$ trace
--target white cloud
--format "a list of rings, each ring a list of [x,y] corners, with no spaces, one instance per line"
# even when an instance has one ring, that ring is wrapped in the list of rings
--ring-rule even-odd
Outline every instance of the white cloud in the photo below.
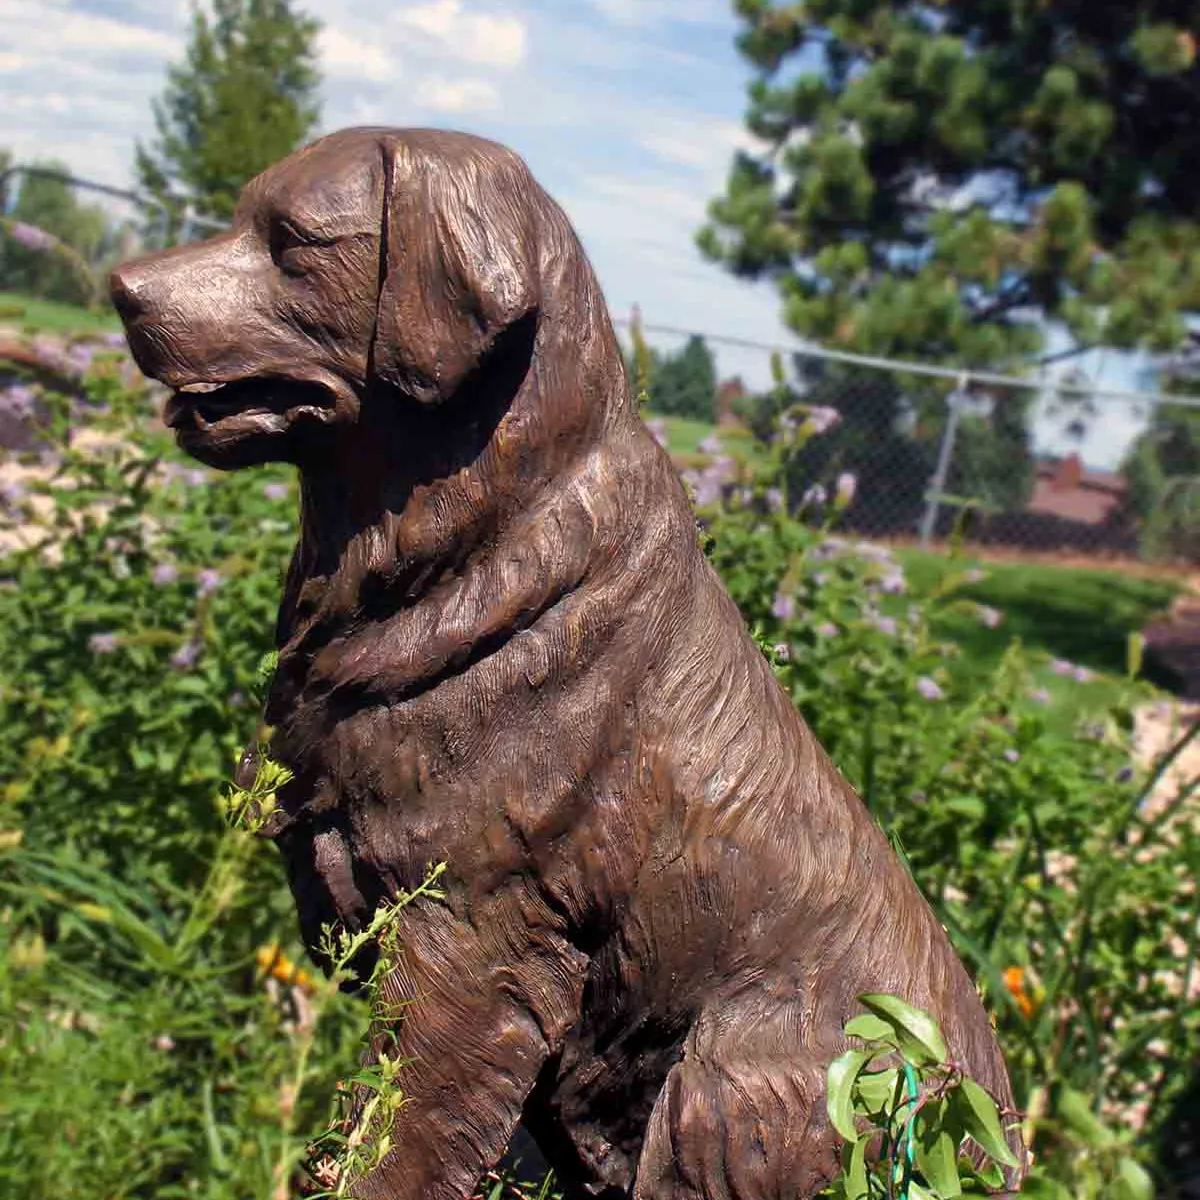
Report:
[[[395,81],[403,74],[397,61],[378,44],[355,37],[332,25],[326,25],[321,31],[318,40],[318,50],[321,68],[327,77],[341,79],[361,78],[372,82]]]
[[[79,11],[61,3],[48,3],[44,0],[0,0],[0,22],[11,44],[20,46],[24,59],[46,55],[56,59],[64,57],[64,51],[81,50],[93,55],[116,50],[124,56],[147,56],[158,57],[177,54],[182,48],[177,36],[159,29],[150,28],[107,16]]]
[[[478,11],[480,6],[465,7],[462,0],[429,0],[428,3],[399,7],[391,15],[388,26],[401,33],[416,32],[436,42],[447,55],[464,61],[507,69],[517,66],[524,60],[528,38],[525,23],[517,15],[503,10],[495,12]]]
[[[499,95],[496,88],[486,80],[478,79],[447,80],[434,77],[421,80],[418,88],[424,105],[436,112],[460,114],[493,111],[499,107]]]

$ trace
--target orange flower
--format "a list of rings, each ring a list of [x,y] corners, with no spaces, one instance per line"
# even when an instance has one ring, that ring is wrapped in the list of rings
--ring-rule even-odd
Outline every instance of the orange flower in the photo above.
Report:
[[[1006,988],[1013,997],[1022,1015],[1027,1019],[1033,1016],[1035,1009],[1034,1001],[1026,991],[1025,969],[1019,966],[1010,966],[1003,972],[1003,981]]]
[[[311,992],[313,988],[312,980],[308,973],[294,965],[280,950],[276,944],[270,944],[260,948],[256,954],[256,960],[259,970],[265,975],[285,985],[298,987],[307,992]]]

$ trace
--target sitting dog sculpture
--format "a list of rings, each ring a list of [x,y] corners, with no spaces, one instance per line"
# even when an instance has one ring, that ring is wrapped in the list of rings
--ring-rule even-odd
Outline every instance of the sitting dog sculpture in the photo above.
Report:
[[[455,1200],[468,1195],[523,1121],[569,1194],[691,1200],[812,1196],[836,1171],[838,1140],[825,1115],[825,1075],[862,991],[893,992],[934,1014],[957,1061],[1007,1107],[1011,1088],[985,1012],[947,937],[883,836],[797,714],[698,546],[694,517],[672,465],[635,413],[618,344],[596,279],[566,218],[511,151],[470,135],[358,128],[329,136],[287,158],[247,185],[228,233],[131,263],[113,275],[112,290],[139,367],[175,390],[165,415],[186,452],[220,469],[285,459],[300,468],[302,524],[277,624],[278,667],[267,707],[274,757],[294,771],[271,830],[283,855],[309,947],[326,921],[353,927],[444,860],[444,899],[417,901],[397,918],[405,952],[384,993],[412,1001],[395,1034],[409,1068],[392,1148],[355,1194],[397,1200]]]

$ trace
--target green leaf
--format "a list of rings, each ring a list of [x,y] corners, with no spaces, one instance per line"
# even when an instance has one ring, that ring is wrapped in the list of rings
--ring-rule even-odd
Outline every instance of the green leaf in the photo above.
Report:
[[[1004,1174],[999,1165],[989,1160],[981,1167],[977,1169],[972,1168],[975,1176],[988,1188],[995,1190],[1002,1188],[1005,1182]]]
[[[959,1137],[955,1136],[958,1122],[953,1122],[953,1112],[944,1099],[926,1103],[915,1120],[915,1163],[925,1180],[937,1194],[947,1200],[962,1194],[962,1188],[957,1165]],[[948,1118],[953,1123],[954,1129],[947,1125]]]
[[[942,807],[950,812],[968,819],[981,820],[986,814],[986,807],[983,801],[977,797],[964,795],[950,798],[942,802]]]
[[[839,1134],[849,1142],[856,1142],[858,1135],[854,1120],[852,1094],[855,1081],[863,1067],[872,1056],[870,1052],[852,1049],[845,1052],[832,1062],[828,1070],[827,1111],[831,1122]]]
[[[1126,1157],[1121,1159],[1118,1165],[1114,1189],[1117,1200],[1153,1200],[1155,1193],[1155,1187],[1151,1176],[1141,1165],[1131,1158]]]
[[[890,1025],[895,1033],[902,1053],[916,1065],[927,1065],[944,1062],[948,1053],[938,1025],[929,1014],[894,996],[879,994],[865,994],[858,997],[859,1001],[875,1015]]]
[[[995,1103],[979,1084],[969,1078],[964,1078],[957,1089],[947,1098],[963,1128],[988,1155],[1005,1166],[1016,1167],[1018,1163],[1005,1138]]]
[[[869,1185],[866,1162],[868,1139],[862,1138],[847,1147],[844,1170],[844,1186],[847,1200],[862,1200],[869,1196]],[[1141,1198],[1130,1198],[1130,1200],[1141,1200]]]
[[[884,1041],[894,1045],[896,1040],[892,1027],[889,1023],[870,1013],[864,1013],[851,1019],[844,1027],[845,1035],[868,1041]]]
[[[899,1068],[893,1068],[876,1072],[862,1072],[858,1077],[855,1089],[860,1102],[860,1107],[869,1113],[876,1114],[892,1108],[898,1103],[897,1089],[900,1073]]]
[[[1064,1086],[1059,1092],[1055,1109],[1057,1115],[1065,1127],[1087,1146],[1098,1149],[1111,1145],[1114,1136],[1097,1118],[1085,1097],[1074,1089]]]

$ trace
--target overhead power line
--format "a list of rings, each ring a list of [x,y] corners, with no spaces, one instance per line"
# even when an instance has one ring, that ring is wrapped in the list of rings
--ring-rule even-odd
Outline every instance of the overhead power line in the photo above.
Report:
[[[641,322],[639,327],[646,332],[681,337],[701,337],[709,343],[784,355],[797,354],[864,367],[943,379],[964,385],[975,382],[991,386],[1017,388],[1033,391],[1047,391],[1151,405],[1167,404],[1200,409],[1200,396],[1180,396],[1136,390],[1106,388],[1077,383],[1052,381],[1035,376],[1023,377],[971,369],[958,369],[836,350],[810,343],[802,343],[789,347],[732,336],[704,333],[672,326]],[[630,318],[613,317],[614,325],[628,327],[633,323]]]

